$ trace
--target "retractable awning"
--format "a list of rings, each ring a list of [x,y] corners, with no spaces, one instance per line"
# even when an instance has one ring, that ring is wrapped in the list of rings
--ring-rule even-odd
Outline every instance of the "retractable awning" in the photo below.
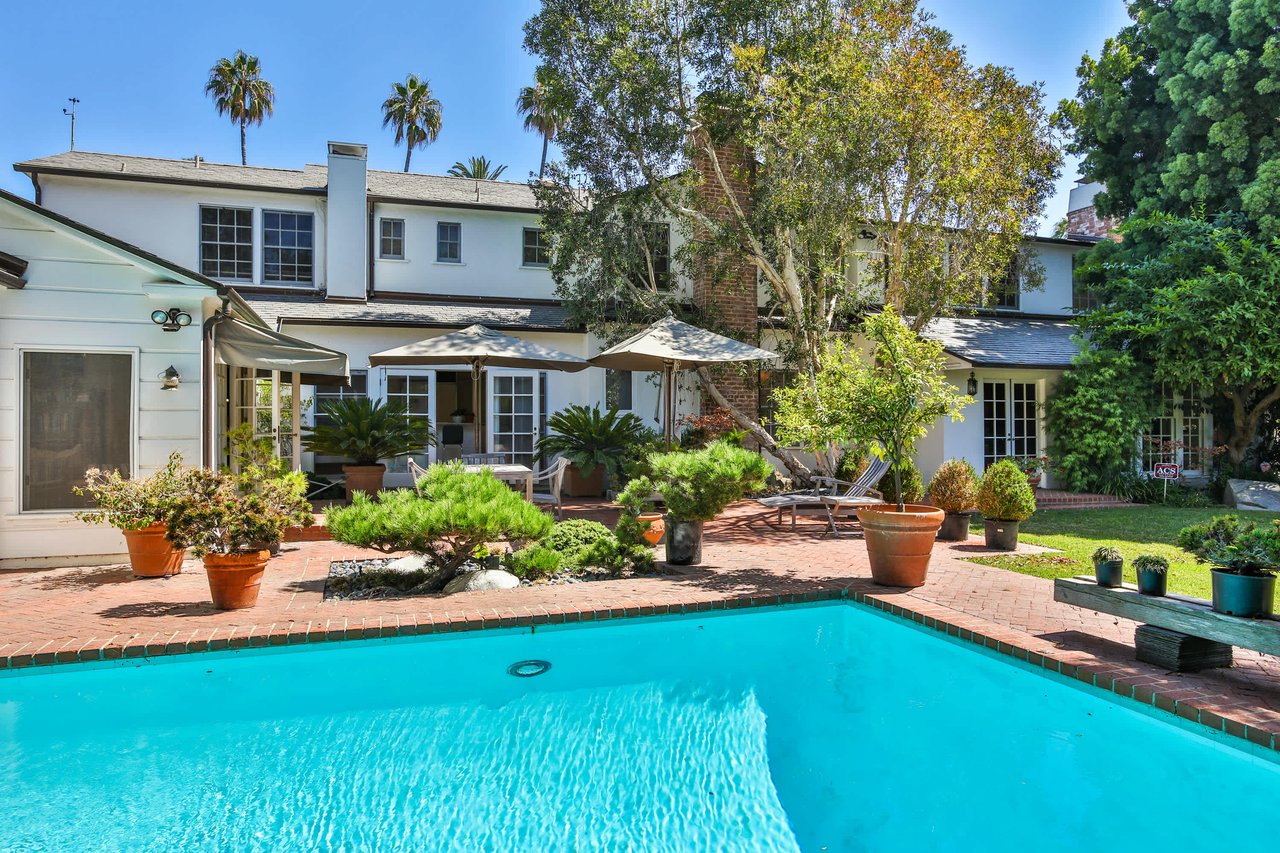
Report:
[[[265,328],[251,325],[232,317],[224,317],[214,328],[214,346],[218,363],[239,367],[255,368],[300,374],[300,381],[307,384],[349,384],[348,358],[345,354]]]

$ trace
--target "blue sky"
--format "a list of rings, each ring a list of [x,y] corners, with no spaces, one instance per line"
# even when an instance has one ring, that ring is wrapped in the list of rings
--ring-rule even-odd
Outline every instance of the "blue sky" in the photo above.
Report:
[[[55,16],[46,3],[16,3],[5,11],[8,36],[0,60],[0,187],[30,197],[30,181],[9,169],[11,163],[68,149],[69,121],[61,114],[68,96],[78,97],[77,148],[81,150],[239,162],[238,133],[228,120],[217,116],[201,90],[211,64],[239,47],[261,56],[265,75],[277,88],[277,111],[262,127],[249,130],[249,163],[290,168],[323,161],[327,139],[369,143],[371,167],[396,170],[403,166],[403,148],[394,147],[390,130],[382,130],[379,106],[393,82],[412,70],[428,77],[443,106],[443,128],[437,143],[414,154],[413,171],[443,172],[456,160],[482,154],[509,167],[505,177],[520,180],[537,168],[541,140],[524,132],[513,105],[517,90],[530,81],[535,63],[521,48],[521,24],[538,8],[538,0],[473,0],[465,4],[427,0],[400,4],[347,2],[259,2],[218,6],[148,0],[64,0]],[[978,62],[1011,66],[1021,81],[1043,80],[1050,105],[1075,92],[1074,72],[1082,52],[1098,53],[1104,39],[1126,23],[1122,0],[926,0],[925,4]],[[1046,208],[1045,230],[1064,214],[1075,169],[1069,162],[1057,195]]]

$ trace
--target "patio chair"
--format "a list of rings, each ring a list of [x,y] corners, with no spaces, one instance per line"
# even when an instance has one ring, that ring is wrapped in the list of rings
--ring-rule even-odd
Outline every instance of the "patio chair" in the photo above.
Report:
[[[842,513],[850,513],[859,507],[884,503],[883,495],[873,487],[887,472],[890,466],[887,461],[874,457],[856,481],[851,482],[829,477],[814,477],[814,488],[755,499],[761,506],[778,511],[778,523],[782,524],[783,512],[789,509],[791,513],[791,529],[795,528],[797,515],[801,513],[826,515],[832,535],[839,535],[835,518]]]
[[[565,472],[571,462],[565,457],[559,457],[554,462],[541,472],[535,474],[533,481],[534,485],[533,500],[535,504],[541,503],[554,505],[554,514],[557,519],[561,517],[563,512],[562,499],[562,489]],[[537,491],[539,483],[547,483],[548,492]]]
[[[462,454],[461,459],[464,465],[501,465],[510,463],[510,454],[506,453],[475,453],[471,454]]]

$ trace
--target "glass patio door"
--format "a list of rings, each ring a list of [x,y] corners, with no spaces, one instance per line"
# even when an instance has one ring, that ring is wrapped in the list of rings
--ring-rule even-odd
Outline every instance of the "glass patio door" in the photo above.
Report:
[[[509,454],[514,463],[534,467],[535,449],[541,417],[541,404],[538,391],[538,373],[534,371],[511,371],[490,369],[487,373],[489,416],[487,420],[487,451]]]
[[[418,368],[391,367],[382,369],[380,376],[381,399],[388,405],[399,404],[412,418],[424,420],[435,429],[432,407],[436,397],[435,380],[435,371]],[[435,459],[435,446],[426,446],[418,453],[386,461],[387,467],[386,482],[388,486],[410,486],[407,460],[411,458],[424,468]]]

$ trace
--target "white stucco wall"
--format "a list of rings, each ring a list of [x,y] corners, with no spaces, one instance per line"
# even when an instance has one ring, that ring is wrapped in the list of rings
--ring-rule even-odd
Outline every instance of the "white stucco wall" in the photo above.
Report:
[[[1032,247],[1044,271],[1043,289],[1037,290],[1023,290],[1020,297],[1022,313],[1033,314],[1070,316],[1072,301],[1072,257],[1081,247],[1046,243],[1032,243]]]

